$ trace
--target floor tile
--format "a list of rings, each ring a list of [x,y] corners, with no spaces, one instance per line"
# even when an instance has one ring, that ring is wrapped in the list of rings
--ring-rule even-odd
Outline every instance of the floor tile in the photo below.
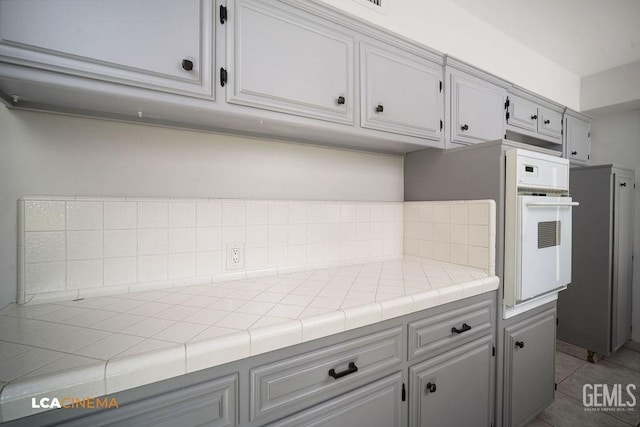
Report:
[[[623,345],[623,349],[624,348],[638,352],[640,352],[640,342],[629,340]]]
[[[557,384],[562,381],[587,362],[570,355],[562,352],[556,351],[555,358],[555,380]]]
[[[640,353],[626,348],[620,348],[614,353],[602,359],[610,362],[624,367],[634,371],[640,373]]]
[[[597,363],[588,363],[579,368],[577,371],[595,379],[597,382],[606,383],[622,384],[625,385],[632,382],[636,384],[636,389],[640,388],[640,373],[628,369],[616,364],[614,364],[605,360],[602,360]]]
[[[541,419],[537,417],[536,417],[525,426],[528,427],[554,427],[549,424]]]
[[[555,395],[555,401],[537,417],[555,427],[620,427],[621,424],[619,420],[603,412],[592,412],[586,411],[582,403],[558,391]]]

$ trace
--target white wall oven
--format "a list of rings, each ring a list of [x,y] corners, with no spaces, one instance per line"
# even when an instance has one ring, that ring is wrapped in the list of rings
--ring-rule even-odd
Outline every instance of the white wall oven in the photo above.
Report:
[[[565,288],[571,281],[571,255],[572,207],[579,205],[570,198],[569,187],[569,164],[568,160],[522,149],[511,149],[506,152],[505,215],[504,318],[510,317],[541,303],[557,297],[557,292]]]

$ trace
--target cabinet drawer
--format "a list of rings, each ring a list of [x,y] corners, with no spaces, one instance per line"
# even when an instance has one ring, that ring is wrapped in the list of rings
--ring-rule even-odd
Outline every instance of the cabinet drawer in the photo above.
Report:
[[[484,301],[463,308],[436,315],[410,323],[408,328],[409,358],[414,359],[420,357],[432,356],[451,349],[484,335],[491,334],[492,330],[493,306],[491,301]]]
[[[274,362],[251,370],[250,375],[251,396],[250,401],[250,416],[252,420],[275,413],[286,408],[287,412],[301,410],[311,405],[339,395],[370,381],[375,380],[388,373],[388,368],[399,367],[401,363],[402,327],[394,328],[295,357]],[[330,375],[330,371],[339,377],[335,379]]]
[[[402,384],[402,377],[399,372],[391,376],[368,385],[329,401],[270,425],[274,427],[291,427],[305,425],[317,425],[338,427],[347,426],[374,426],[397,427],[402,426],[402,407],[400,395]]]

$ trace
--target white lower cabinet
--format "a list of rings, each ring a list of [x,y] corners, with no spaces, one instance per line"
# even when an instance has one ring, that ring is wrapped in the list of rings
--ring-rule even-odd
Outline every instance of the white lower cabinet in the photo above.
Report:
[[[409,424],[416,427],[423,426],[491,426],[493,400],[490,396],[493,370],[492,336],[488,335],[480,339],[413,366],[409,370],[410,397],[409,406]]]
[[[504,333],[504,355],[505,359],[504,382],[504,392],[503,425],[508,426],[520,426],[525,425],[554,400],[555,383],[554,379],[556,315],[556,307],[522,320],[505,328]]]

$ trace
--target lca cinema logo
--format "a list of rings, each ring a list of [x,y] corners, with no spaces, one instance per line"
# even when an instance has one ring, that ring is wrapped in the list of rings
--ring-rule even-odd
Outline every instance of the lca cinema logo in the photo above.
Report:
[[[119,408],[118,400],[114,397],[103,396],[105,397],[92,398],[64,397],[59,399],[55,397],[53,398],[43,397],[39,399],[35,398],[31,398],[31,403],[32,409],[75,409],[79,408],[98,409],[106,408],[105,409]]]
[[[625,386],[621,384],[608,385],[606,384],[585,384],[583,387],[583,403],[585,411],[636,411],[637,398],[634,393],[637,387],[635,384],[629,384]]]

